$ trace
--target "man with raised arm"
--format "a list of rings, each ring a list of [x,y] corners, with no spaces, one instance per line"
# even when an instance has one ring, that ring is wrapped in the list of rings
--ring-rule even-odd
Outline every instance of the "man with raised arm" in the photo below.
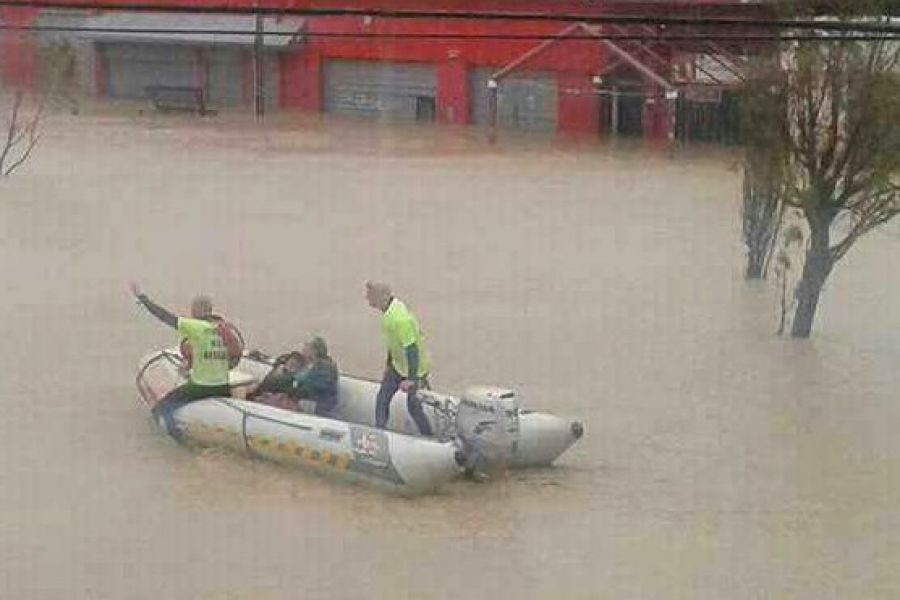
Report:
[[[211,298],[197,295],[191,302],[190,317],[179,317],[152,301],[140,289],[137,284],[132,282],[129,287],[139,303],[162,322],[175,329],[186,339],[191,350],[191,359],[187,383],[175,388],[160,400],[152,409],[154,416],[162,421],[169,435],[180,441],[180,433],[175,426],[173,412],[188,403],[205,398],[229,396],[229,352],[220,332],[221,320],[214,315]]]

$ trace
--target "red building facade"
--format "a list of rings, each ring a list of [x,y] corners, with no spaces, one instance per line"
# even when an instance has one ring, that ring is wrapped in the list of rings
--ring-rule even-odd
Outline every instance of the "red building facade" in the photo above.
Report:
[[[309,37],[305,51],[283,57],[282,106],[318,111],[324,108],[325,66],[329,61],[352,60],[434,65],[437,72],[437,121],[446,123],[467,124],[472,122],[470,72],[479,68],[497,71],[515,61],[541,43],[540,39],[522,40],[478,38],[493,35],[518,36],[555,36],[567,25],[553,22],[538,23],[458,21],[450,22],[425,21],[403,22],[375,19],[368,23],[362,17],[336,17],[311,20],[307,29]],[[598,43],[585,40],[559,42],[525,62],[519,71],[523,73],[546,72],[555,74],[558,89],[564,89],[565,93],[558,93],[558,122],[561,131],[592,131],[597,129],[598,108],[592,78],[601,71],[606,56]],[[413,39],[394,41],[388,37],[363,37],[367,35],[384,36],[390,34],[412,35],[439,32],[443,35],[459,35],[461,39]],[[337,34],[341,37],[319,37],[320,33],[326,36]],[[344,37],[360,33],[360,38]]]
[[[33,86],[36,80],[37,66],[37,46],[33,38],[26,30],[7,30],[0,33],[0,81],[8,85],[17,86]],[[0,10],[0,23],[14,27],[29,27],[34,23],[40,12],[39,9],[2,6]]]
[[[331,112],[456,124],[497,124],[527,129],[595,135],[614,129],[656,138],[668,138],[673,132],[677,58],[691,48],[655,41],[603,41],[602,35],[642,33],[651,36],[661,30],[639,24],[578,26],[577,18],[632,15],[654,17],[752,19],[764,17],[761,6],[736,0],[652,1],[622,1],[591,4],[566,0],[551,3],[528,0],[454,0],[431,4],[409,0],[280,0],[259,3],[266,10],[320,11],[316,14],[306,14],[298,40],[271,57],[277,85],[272,90],[279,108]],[[26,33],[5,31],[1,41],[5,57],[2,75],[7,82],[26,83],[35,79],[34,43]],[[170,0],[153,4],[177,9],[251,10],[257,4],[252,0]],[[123,52],[120,44],[95,44],[99,59],[94,61],[95,91],[110,93],[111,64],[103,52]],[[7,24],[28,25],[39,17],[34,8],[0,8],[0,17]],[[145,4],[134,0],[101,0],[100,4],[114,9]],[[244,48],[240,77],[245,98],[249,50]],[[439,11],[445,16],[403,15],[407,12]],[[69,0],[54,0],[60,7],[80,4]],[[515,15],[539,15],[540,19],[522,20]],[[208,64],[197,79],[207,80]],[[172,27],[178,27],[178,16],[173,16]],[[498,98],[490,98],[495,86]],[[477,18],[480,12],[492,18]],[[511,18],[496,18],[498,12]]]

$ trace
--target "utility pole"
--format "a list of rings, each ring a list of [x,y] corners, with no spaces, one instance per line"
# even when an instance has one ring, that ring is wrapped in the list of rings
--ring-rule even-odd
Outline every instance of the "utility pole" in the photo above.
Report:
[[[614,85],[611,89],[611,121],[610,132],[612,137],[618,137],[619,133],[619,123],[620,95],[618,87]]]
[[[263,50],[264,32],[263,13],[257,9],[255,17],[254,53],[253,60],[254,88],[254,109],[257,120],[262,120],[264,113],[264,105],[265,101],[264,88],[264,71]]]

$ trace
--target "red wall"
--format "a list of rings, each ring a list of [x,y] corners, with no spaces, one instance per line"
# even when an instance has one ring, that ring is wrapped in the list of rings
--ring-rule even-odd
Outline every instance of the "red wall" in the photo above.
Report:
[[[526,35],[545,36],[558,34],[567,25],[553,22],[529,23],[509,21],[490,21],[392,20],[377,18],[367,25],[364,17],[328,17],[310,19],[307,30],[309,37],[308,46],[319,50],[329,58],[442,62],[453,57],[470,65],[483,66],[505,65],[537,45],[541,40],[518,40],[478,39],[478,36],[501,35]],[[597,42],[585,40],[568,40],[540,55],[527,64],[532,69],[561,69],[590,73],[596,69],[600,55]],[[469,40],[421,39],[394,40],[384,37],[376,39],[327,37],[372,34],[379,35],[402,34],[409,35],[434,33],[475,37]]]
[[[456,124],[464,124],[470,122],[470,92],[468,80],[468,69],[466,63],[453,53],[438,67],[438,120],[445,123]]]
[[[438,66],[438,120],[448,123],[469,123],[471,102],[468,78],[469,69],[485,67],[499,70],[539,44],[543,40],[473,39],[402,39],[351,37],[356,34],[424,34],[437,32],[461,36],[514,35],[554,36],[569,24],[551,21],[367,18],[360,16],[320,16],[308,18],[306,41],[292,53],[281,56],[280,105],[314,111],[323,109],[323,61],[334,59],[425,62]],[[687,16],[716,15],[753,18],[764,17],[768,8],[733,0],[647,0],[615,0],[592,3],[574,0],[441,0],[260,0],[259,7],[310,10],[347,9],[359,11],[412,11],[529,13],[599,16],[606,14],[641,14]],[[516,72],[545,71],[554,73],[557,78],[559,129],[564,132],[599,132],[599,101],[590,78],[601,72],[607,58],[602,45],[595,41],[562,39],[519,67]],[[0,38],[0,74],[8,81],[26,84],[35,81],[36,57],[27,38],[21,34],[5,31]],[[256,0],[156,0],[159,7],[247,10],[257,5]],[[647,136],[667,139],[671,124],[666,101],[644,108]],[[36,10],[23,8],[0,8],[0,17],[6,22],[29,23],[35,18]],[[147,0],[92,0],[94,6],[125,7],[136,4],[145,4]],[[42,0],[60,5],[85,4],[85,0]],[[103,63],[99,60],[97,81],[103,83]]]
[[[558,115],[560,131],[566,133],[582,133],[599,134],[599,116],[600,110],[599,99],[591,78],[583,75],[568,73],[562,73],[557,76],[559,95]]]
[[[38,66],[36,46],[28,33],[14,30],[0,30],[0,78],[7,86],[31,88],[36,84]],[[0,7],[0,22],[8,25],[25,26],[31,25],[37,17],[39,11],[35,9],[14,7]]]
[[[320,111],[323,105],[322,94],[322,79],[321,56],[317,51],[306,50],[281,56],[280,82],[280,105],[284,107],[296,108],[308,111]]]
[[[438,67],[438,120],[445,123],[464,124],[470,122],[469,69],[487,67],[498,70],[542,43],[541,39],[518,40],[479,38],[486,35],[553,36],[568,25],[554,22],[526,23],[510,21],[441,21],[437,20],[395,21],[384,19],[367,20],[362,17],[329,17],[310,19],[307,28],[307,40],[296,52],[282,58],[282,106],[314,110],[322,110],[322,61],[327,60],[360,60],[433,63]],[[556,74],[560,92],[558,111],[561,131],[598,131],[598,105],[591,78],[600,71],[605,58],[600,44],[592,40],[561,39],[523,64],[513,72],[548,71]],[[423,34],[437,32],[448,35],[469,36],[474,39],[392,39],[388,37],[366,38],[365,35]]]

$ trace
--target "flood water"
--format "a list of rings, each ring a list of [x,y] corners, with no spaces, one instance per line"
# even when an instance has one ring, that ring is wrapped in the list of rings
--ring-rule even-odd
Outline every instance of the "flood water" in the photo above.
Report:
[[[900,596],[900,307],[900,238],[894,229],[874,234],[847,256],[826,289],[812,341],[777,339],[776,295],[768,286],[744,283],[738,212],[740,180],[733,155],[712,151],[661,153],[632,146],[564,145],[509,139],[491,149],[474,134],[319,121],[258,126],[245,120],[105,116],[51,117],[30,162],[0,185],[0,258],[2,294],[0,384],[0,597],[13,599],[536,598],[630,599],[893,598]],[[138,401],[134,381],[136,362],[148,351],[175,341],[173,333],[136,306],[126,288],[133,278],[159,303],[183,311],[193,293],[209,293],[256,347],[274,352],[296,347],[312,332],[325,335],[343,371],[378,377],[383,359],[378,316],[364,301],[364,280],[385,279],[417,314],[427,334],[436,389],[455,393],[481,382],[514,387],[527,406],[583,420],[587,435],[550,469],[514,473],[489,485],[458,481],[437,495],[407,500],[224,453],[186,451],[159,433]]]

